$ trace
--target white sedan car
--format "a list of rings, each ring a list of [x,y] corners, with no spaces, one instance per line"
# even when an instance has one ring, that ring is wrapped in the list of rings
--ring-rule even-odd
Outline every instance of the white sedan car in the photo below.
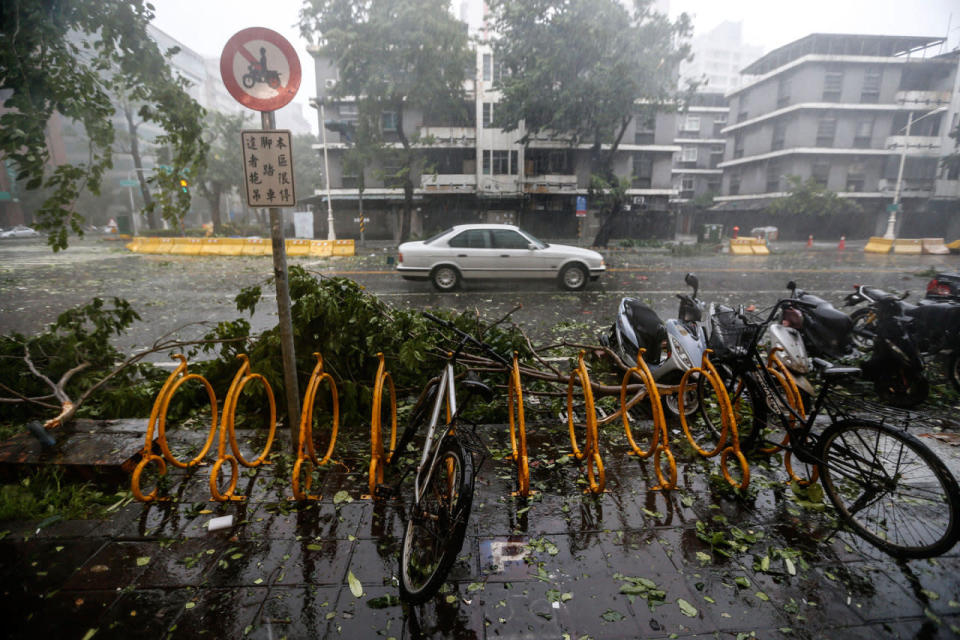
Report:
[[[561,287],[568,290],[582,290],[589,280],[597,280],[605,270],[604,258],[596,251],[570,246],[545,243],[515,226],[496,224],[471,224],[456,226],[426,240],[400,244],[397,271],[405,280],[430,280],[438,291],[450,291],[456,289],[462,280],[518,278],[556,278]]]
[[[0,238],[24,238],[39,237],[41,234],[33,229],[23,225],[18,225],[8,230],[0,232]]]

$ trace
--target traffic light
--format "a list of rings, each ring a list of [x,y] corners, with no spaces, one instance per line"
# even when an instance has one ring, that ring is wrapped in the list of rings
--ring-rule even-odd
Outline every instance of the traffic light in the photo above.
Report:
[[[188,182],[185,178],[181,178],[180,181],[180,186],[183,193],[188,193]]]

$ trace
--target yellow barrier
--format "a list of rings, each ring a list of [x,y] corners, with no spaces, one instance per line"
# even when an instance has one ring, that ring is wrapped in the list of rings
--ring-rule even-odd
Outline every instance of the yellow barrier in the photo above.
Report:
[[[355,255],[354,239],[347,239],[345,240],[334,240],[333,255],[336,256],[351,256]]]
[[[215,393],[207,380],[198,374],[187,374],[187,360],[182,354],[173,354],[174,358],[181,362],[167,379],[154,402],[149,421],[142,458],[134,470],[131,483],[131,490],[135,498],[143,502],[168,501],[169,497],[158,497],[158,487],[148,494],[141,493],[141,476],[145,468],[151,463],[158,463],[160,476],[166,475],[166,461],[179,468],[188,468],[198,465],[208,452],[212,444],[217,428],[217,401]],[[194,458],[186,462],[181,462],[174,457],[168,446],[166,435],[166,419],[171,399],[180,386],[190,380],[198,380],[203,384],[209,399],[212,413],[211,426],[205,444]],[[154,429],[157,430],[158,443],[163,455],[159,456],[152,451]]]
[[[241,250],[241,255],[248,256],[257,256],[272,255],[272,244],[270,239],[253,238],[251,239],[246,239]]]
[[[893,247],[893,252],[896,254],[919,255],[922,253],[922,244],[920,239],[909,239],[899,238],[895,240]]]
[[[944,238],[923,238],[921,242],[923,254],[938,255],[944,255],[949,254],[950,250],[944,243]]]
[[[734,238],[730,239],[730,253],[737,255],[769,255],[769,251],[764,240],[760,238],[748,237]]]
[[[893,246],[893,239],[889,239],[881,237],[870,237],[864,249],[866,253],[888,254]]]
[[[640,349],[637,358],[637,366],[628,370],[622,380],[620,394],[621,415],[628,441],[632,449],[632,453],[644,459],[653,456],[655,472],[659,483],[653,490],[672,489],[676,487],[677,479],[677,471],[675,459],[670,449],[666,421],[658,388],[648,367],[642,356],[646,349]],[[653,426],[650,447],[645,450],[638,446],[631,430],[629,412],[630,407],[627,398],[628,384],[634,375],[640,378],[646,388],[646,398],[649,400],[653,417]],[[669,472],[665,477],[661,467],[661,456],[666,456]]]
[[[174,241],[173,246],[170,252],[171,255],[199,255],[203,246],[205,240],[200,238],[176,238]]]
[[[309,255],[311,257],[329,257],[333,255],[333,241],[315,240],[311,241]]]
[[[584,351],[580,351],[578,358],[578,365],[570,375],[568,379],[567,400],[567,419],[573,454],[576,459],[586,461],[589,485],[589,491],[596,494],[605,491],[605,473],[598,446],[598,430],[596,416],[596,410],[590,380],[584,361]],[[573,401],[574,387],[576,383],[580,384],[584,398],[584,406],[586,429],[585,446],[581,450],[576,440],[575,426],[573,412]]]
[[[285,242],[286,253],[288,257],[304,257],[309,255],[311,247],[311,240],[301,239],[290,239]]]
[[[313,371],[304,397],[303,410],[301,414],[297,460],[293,467],[292,485],[294,498],[298,500],[318,500],[322,497],[318,494],[310,494],[313,470],[330,462],[335,445],[339,427],[339,400],[335,382],[330,374],[323,372],[323,361],[320,353],[314,352],[317,362]],[[332,404],[332,424],[329,444],[322,460],[317,458],[313,436],[313,411],[318,388],[325,379],[331,392]],[[300,475],[305,471],[306,480],[301,488]]]
[[[954,252],[960,250],[960,239],[959,239],[945,245],[952,252]]]

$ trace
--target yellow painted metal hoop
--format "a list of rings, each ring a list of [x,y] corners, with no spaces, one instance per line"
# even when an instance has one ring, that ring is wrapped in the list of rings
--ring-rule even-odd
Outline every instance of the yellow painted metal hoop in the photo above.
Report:
[[[530,493],[529,478],[529,461],[527,451],[525,421],[521,380],[519,369],[518,354],[514,351],[513,358],[513,364],[509,375],[508,394],[509,433],[513,460],[515,461],[517,472],[517,493],[523,497],[528,497]]]
[[[655,489],[669,490],[677,488],[678,473],[675,459],[669,446],[658,445],[653,453],[654,468],[659,484]],[[664,476],[662,468],[661,456],[665,456],[669,471],[668,475]]]
[[[313,479],[312,475],[314,468],[313,462],[309,458],[299,457],[294,465],[292,477],[292,486],[294,498],[301,501],[308,500],[320,500],[319,494],[310,494]],[[303,470],[306,465],[305,483],[301,484],[300,480]]]
[[[724,403],[722,399],[727,396],[726,388],[706,369],[696,367],[687,370],[681,378],[678,394],[678,404],[681,426],[688,441],[693,449],[700,455],[704,457],[714,457],[723,451],[730,434],[730,425],[732,421],[732,417],[729,407],[729,403]],[[711,450],[707,450],[698,444],[690,428],[684,405],[684,399],[690,379],[695,373],[706,379],[717,396],[721,407],[721,432],[716,447]]]
[[[567,420],[573,455],[578,460],[582,460],[596,450],[597,431],[595,407],[589,378],[584,361],[584,352],[580,351],[578,358],[578,365],[570,375],[568,379],[567,398]],[[573,396],[575,380],[579,382],[583,391],[586,426],[586,434],[584,448],[581,450],[576,441],[575,423],[573,417]]]
[[[723,475],[727,482],[735,488],[741,489],[745,489],[749,486],[750,478],[750,468],[745,457],[738,447],[731,446],[724,449],[721,456],[720,462]],[[729,471],[727,464],[729,457],[732,453],[740,465],[741,471],[741,478],[740,482],[733,478]]]
[[[209,486],[211,495],[213,500],[221,502],[232,500],[244,500],[245,496],[238,496],[234,495],[238,481],[239,469],[237,460],[231,455],[227,455],[218,459],[211,468],[209,479]],[[225,493],[220,493],[218,479],[221,468],[225,461],[230,463],[231,471],[229,486]]]
[[[784,466],[788,473],[792,481],[795,481],[802,486],[806,486],[815,483],[819,477],[819,466],[815,464],[811,465],[813,470],[808,479],[803,478],[796,474],[793,468],[791,451],[787,451],[784,457]]]
[[[151,493],[147,494],[143,494],[140,484],[140,479],[143,472],[148,465],[152,462],[156,462],[159,467],[159,475],[163,476],[167,474],[166,463],[161,456],[151,454],[143,457],[133,471],[131,482],[131,490],[134,496],[138,501],[145,502],[151,502],[159,500],[164,500],[164,498],[158,498],[159,486],[155,487]]]
[[[158,443],[165,459],[174,466],[180,468],[189,468],[197,465],[205,458],[211,447],[215,437],[218,423],[217,400],[215,392],[209,382],[202,376],[198,374],[187,374],[179,378],[170,386],[162,399],[157,421]],[[192,459],[186,462],[181,462],[175,458],[169,448],[166,435],[166,419],[172,397],[183,384],[191,380],[199,380],[207,392],[211,407],[211,425],[207,438],[200,452]]]
[[[257,467],[264,463],[272,447],[276,428],[276,407],[274,395],[271,386],[263,375],[256,373],[246,375],[236,384],[232,397],[228,395],[228,400],[232,400],[229,413],[224,408],[224,417],[228,417],[227,430],[231,448],[238,462],[246,467]],[[240,451],[235,432],[235,419],[237,403],[242,389],[250,382],[255,380],[262,382],[268,399],[270,414],[268,438],[261,453],[252,460],[246,460]]]

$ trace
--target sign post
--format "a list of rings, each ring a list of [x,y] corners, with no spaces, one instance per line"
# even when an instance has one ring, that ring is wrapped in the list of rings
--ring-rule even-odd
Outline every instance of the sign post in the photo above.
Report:
[[[243,170],[249,206],[269,208],[274,274],[275,279],[284,376],[285,396],[292,446],[295,453],[298,445],[300,408],[292,325],[292,319],[282,215],[279,207],[293,207],[296,203],[293,179],[292,153],[289,131],[276,131],[274,111],[289,103],[297,93],[301,78],[299,58],[290,43],[278,33],[265,28],[255,27],[238,31],[225,45],[220,62],[221,75],[226,88],[237,101],[251,109],[261,112],[261,130],[242,132],[244,155]]]

